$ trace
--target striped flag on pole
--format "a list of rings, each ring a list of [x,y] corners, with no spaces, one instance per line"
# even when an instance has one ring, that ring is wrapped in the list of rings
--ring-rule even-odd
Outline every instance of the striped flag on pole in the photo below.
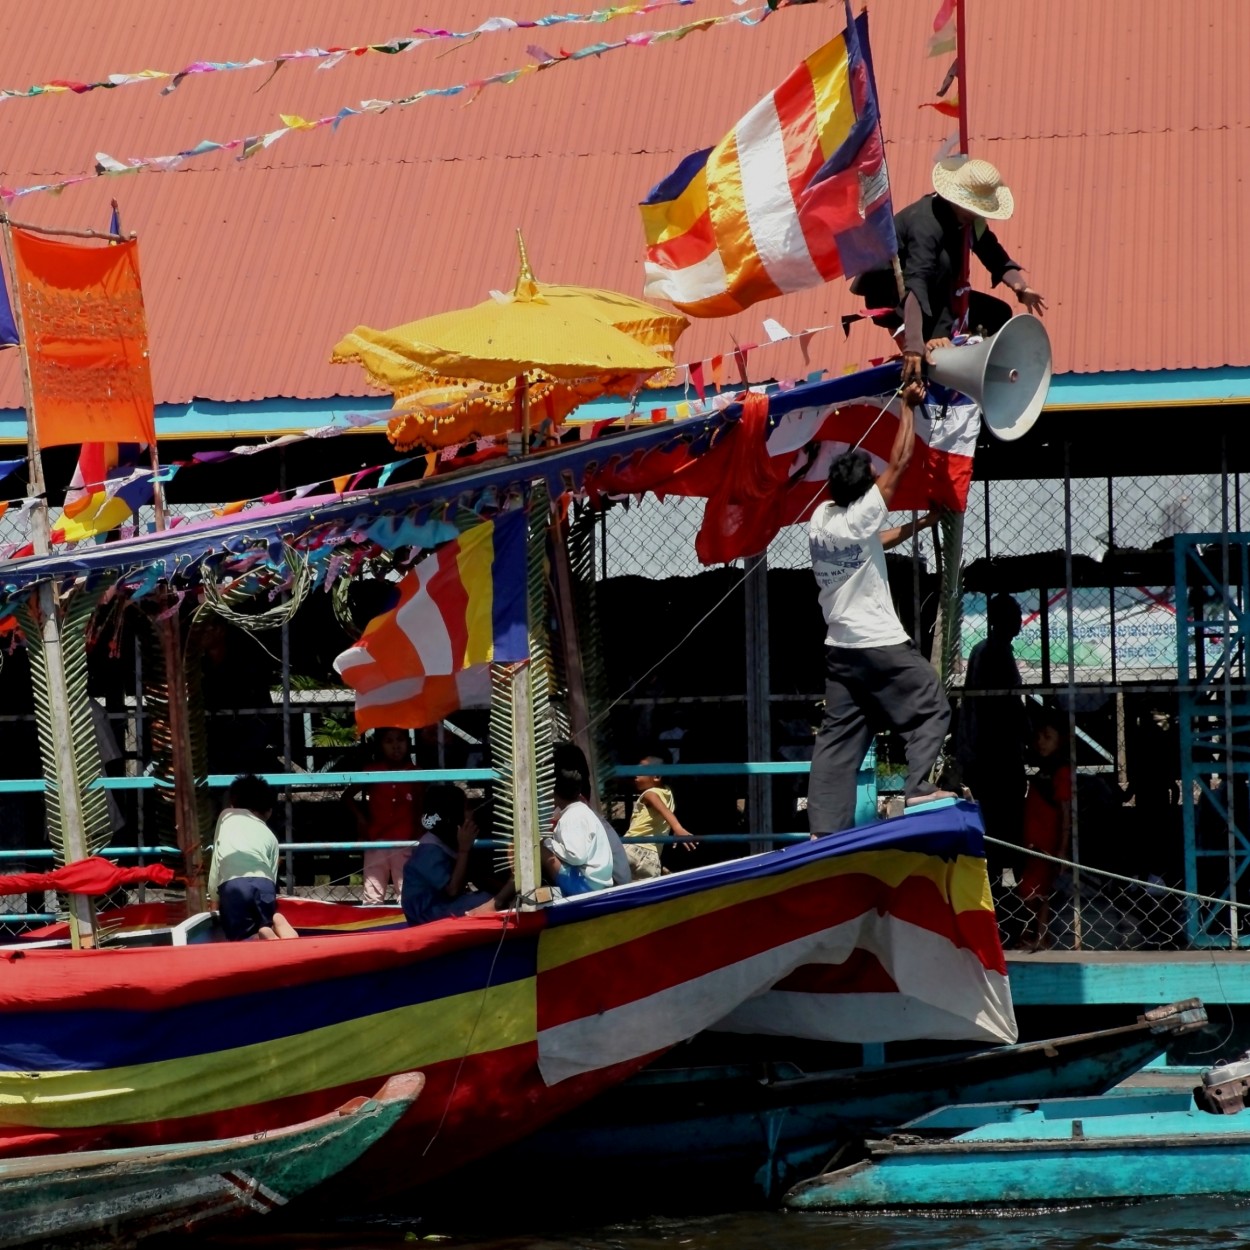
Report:
[[[356,719],[359,729],[393,726],[415,728],[434,723],[461,706],[481,706],[489,702],[488,664],[518,662],[528,658],[526,513],[514,509],[472,529],[422,561],[399,582],[397,606],[370,621],[357,645],[338,656],[334,665],[341,678],[357,692]]]
[[[716,147],[691,154],[640,205],[647,240],[645,295],[667,300],[692,316],[728,316],[766,298],[822,284],[839,276],[851,277],[889,262],[897,247],[868,43],[866,14],[854,21],[846,2],[846,31],[814,53],[745,115]]]

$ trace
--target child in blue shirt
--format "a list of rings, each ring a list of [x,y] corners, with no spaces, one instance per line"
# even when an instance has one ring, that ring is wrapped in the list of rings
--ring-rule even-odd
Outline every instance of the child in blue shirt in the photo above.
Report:
[[[420,839],[403,870],[402,905],[408,925],[417,925],[452,916],[462,916],[470,909],[490,900],[490,894],[476,891],[464,893],[471,851],[478,831],[472,815],[467,815],[463,791],[448,782],[429,786],[424,796]]]

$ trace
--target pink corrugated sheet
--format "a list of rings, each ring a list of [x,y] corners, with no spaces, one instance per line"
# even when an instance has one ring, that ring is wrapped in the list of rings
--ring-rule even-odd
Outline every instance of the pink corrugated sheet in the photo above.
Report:
[[[331,345],[358,322],[382,327],[479,300],[514,278],[513,227],[523,226],[539,277],[640,292],[642,239],[635,203],[688,152],[713,143],[805,54],[841,29],[841,6],[817,3],[780,12],[756,30],[723,27],[674,43],[563,65],[508,86],[345,122],[337,133],[296,134],[245,165],[219,156],[168,174],[142,174],[19,201],[12,215],[39,223],[105,226],[111,195],[140,239],[158,400],[312,398],[366,393],[358,369],[328,365]],[[1250,5],[1193,0],[1180,12],[1164,0],[1050,0],[1043,4],[967,0],[972,150],[998,163],[1017,194],[1018,215],[999,234],[1052,305],[1048,321],[1059,371],[1174,370],[1250,364],[1250,323],[1243,292],[1250,232],[1250,200],[1239,180],[1250,164],[1250,79],[1237,59],[1250,42]],[[325,114],[340,106],[477,77],[529,61],[526,44],[568,48],[739,9],[728,0],[705,1],[610,23],[486,35],[465,46],[432,43],[402,56],[363,55],[322,73],[310,64],[193,79],[163,98],[157,84],[4,103],[0,107],[0,182],[13,187],[91,168],[96,152],[139,157],[274,128],[280,113]],[[430,0],[418,7],[400,0],[307,0],[299,5],[171,0],[63,0],[0,9],[0,84],[14,88],[53,78],[90,78],[146,68],[175,69],[194,59],[239,60],[305,47],[386,39],[420,25],[470,28],[492,14],[534,17],[606,0]],[[922,106],[944,74],[947,60],[924,57],[936,0],[889,0],[871,9],[872,40],[897,206],[926,191],[932,157],[954,124]],[[770,316],[791,330],[834,324],[857,304],[841,283],[771,301],[731,321],[695,324],[678,351],[693,360],[765,338],[760,321]],[[882,333],[864,324],[815,337],[809,364],[792,343],[752,358],[752,373],[787,376],[863,363],[889,347]],[[16,359],[0,354],[0,407],[21,404]]]

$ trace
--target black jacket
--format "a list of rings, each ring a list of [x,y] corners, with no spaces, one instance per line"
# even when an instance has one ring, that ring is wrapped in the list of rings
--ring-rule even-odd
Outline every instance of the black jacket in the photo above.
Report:
[[[895,214],[898,252],[906,289],[915,293],[923,314],[924,338],[949,337],[954,324],[954,297],[961,267],[964,230],[950,205],[936,194],[928,194]],[[1009,270],[1022,268],[1005,251],[988,225],[980,219],[972,228],[972,250],[997,285]],[[901,320],[901,308],[892,267],[863,274],[852,283],[852,290],[864,298],[869,307],[895,308]]]

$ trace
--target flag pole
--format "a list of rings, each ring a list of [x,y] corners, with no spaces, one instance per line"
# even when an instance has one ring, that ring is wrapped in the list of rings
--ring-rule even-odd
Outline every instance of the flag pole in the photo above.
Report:
[[[969,155],[967,48],[965,20],[965,0],[955,0],[956,32],[956,59],[959,88],[958,100],[959,102],[958,115],[960,153]]]
[[[187,883],[187,910],[189,916],[204,911],[208,905],[193,756],[191,718],[187,695],[186,648],[179,612],[160,612],[152,624],[164,659],[170,741],[170,758],[174,797],[174,818],[176,839],[183,858],[184,873]],[[166,529],[167,525],[158,443],[153,418],[153,439],[149,449],[152,473],[154,526],[158,532]],[[120,228],[107,236],[112,239],[137,240],[137,234],[121,235]],[[115,198],[111,203],[113,221],[120,226],[119,207]]]
[[[55,778],[62,819],[63,852],[67,863],[88,858],[83,801],[74,760],[72,720],[61,630],[61,611],[52,579],[44,578],[38,583],[37,596],[48,691],[48,713]],[[17,333],[26,413],[28,456],[28,495],[33,501],[30,511],[31,533],[36,556],[47,556],[51,547],[46,487],[37,428],[34,392],[30,369],[21,285],[18,279],[12,235],[13,224],[5,213],[0,213],[0,230],[7,267],[13,282],[12,312]],[[93,903],[88,896],[68,894],[71,944],[75,949],[95,946]]]

